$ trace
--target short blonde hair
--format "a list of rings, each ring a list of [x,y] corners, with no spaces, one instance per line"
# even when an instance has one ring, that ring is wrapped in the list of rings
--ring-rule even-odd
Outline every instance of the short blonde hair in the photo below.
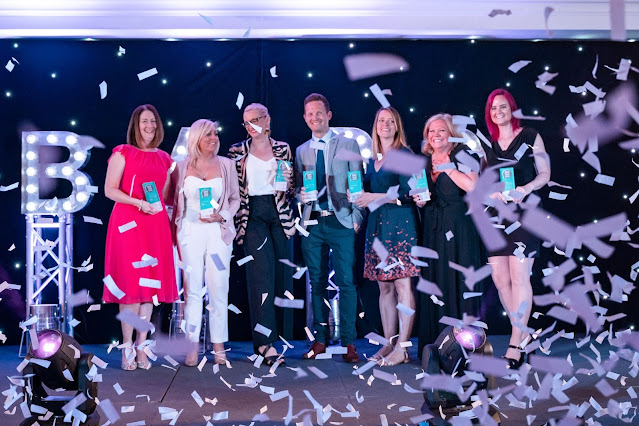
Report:
[[[248,105],[247,105],[244,110],[244,114],[247,112],[254,110],[258,111],[263,115],[270,118],[270,116],[267,107],[266,108],[263,104],[257,103],[252,103]],[[268,136],[270,136],[270,129],[271,128],[267,128],[265,129],[264,130],[264,134]],[[269,122],[269,127],[270,127],[270,123]]]
[[[207,119],[199,119],[192,124],[190,128],[187,140],[187,148],[192,167],[194,167],[198,159],[202,157],[202,153],[199,146],[200,140],[210,131],[217,131],[218,123]],[[216,155],[219,151],[220,143],[218,142],[215,153]]]
[[[372,135],[373,158],[377,160],[377,154],[381,152],[381,142],[377,130],[377,120],[382,111],[386,111],[390,112],[395,122],[397,128],[391,148],[393,149],[397,149],[408,146],[402,120],[397,110],[391,106],[380,109],[376,113],[373,126]]]
[[[426,122],[423,132],[423,138],[424,138],[421,150],[423,154],[428,155],[432,155],[433,149],[428,142],[428,134],[432,123],[438,120],[442,120],[445,124],[449,132],[451,137],[457,137],[461,138],[463,136],[461,134],[453,124],[451,114],[440,113],[430,117]],[[451,145],[451,151],[452,149],[452,143]]]

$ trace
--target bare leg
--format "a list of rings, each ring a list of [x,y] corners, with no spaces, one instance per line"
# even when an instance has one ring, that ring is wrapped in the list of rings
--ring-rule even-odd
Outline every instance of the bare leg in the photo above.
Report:
[[[137,315],[146,320],[150,322],[153,309],[153,304],[148,302],[139,304],[139,309]],[[147,338],[147,332],[142,332],[138,330],[136,334],[136,346],[141,345]],[[137,350],[137,362],[148,362],[148,358],[146,354],[143,350]]]
[[[129,343],[133,344],[133,333],[134,329],[131,325],[121,320],[122,335],[123,339],[122,343]],[[119,304],[119,308],[120,312],[127,310],[132,312],[137,315],[141,304],[137,304]],[[126,364],[129,362],[126,358],[126,351],[122,349],[122,364]]]
[[[399,335],[395,343],[393,352],[385,358],[385,362],[392,365],[404,362],[407,358],[407,349],[402,347],[401,343],[409,340],[412,330],[414,319],[414,315],[408,315],[398,310],[394,307],[396,314],[399,319]],[[415,310],[415,298],[412,290],[411,279],[408,277],[394,280],[394,288],[397,294],[397,301],[409,308]]]
[[[378,281],[380,293],[379,300],[379,310],[383,329],[384,337],[389,340],[396,334],[398,326],[398,317],[396,308],[397,300],[394,284],[392,281]],[[375,354],[370,358],[374,360],[379,360],[383,357],[388,355],[392,350],[393,345],[390,343],[384,346]]]
[[[512,302],[513,306],[511,312],[515,313],[523,302],[527,302],[528,305],[521,318],[521,322],[525,327],[528,323],[532,307],[532,289],[530,279],[530,274],[533,265],[534,259],[528,258],[522,262],[517,257],[511,256],[509,260],[511,281],[512,285]],[[524,331],[517,327],[512,327],[512,331],[509,345],[519,346],[528,335]],[[518,359],[522,355],[515,349],[509,348],[506,354],[507,358]]]
[[[511,256],[493,256],[488,259],[492,267],[492,278],[496,288],[497,288],[499,297],[504,310],[509,313],[518,308],[512,304],[512,293],[510,273],[509,258]]]
[[[224,345],[224,343],[213,343],[214,358],[216,363],[222,364],[226,362],[227,359],[226,356]]]

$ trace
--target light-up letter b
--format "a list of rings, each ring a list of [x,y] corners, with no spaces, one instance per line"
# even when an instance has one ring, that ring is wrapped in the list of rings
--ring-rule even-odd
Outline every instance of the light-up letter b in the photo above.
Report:
[[[37,131],[33,132],[22,132],[22,214],[61,214],[77,212],[88,204],[92,196],[93,188],[88,175],[78,170],[88,158],[89,150],[93,146],[92,142],[87,143],[85,139],[94,139],[76,135],[72,132],[58,131]],[[51,200],[41,199],[39,195],[38,178],[39,174],[42,169],[48,178],[66,179],[71,182],[72,190],[69,197],[57,200]],[[59,146],[68,148],[70,155],[66,162],[45,164],[39,162],[39,146]]]

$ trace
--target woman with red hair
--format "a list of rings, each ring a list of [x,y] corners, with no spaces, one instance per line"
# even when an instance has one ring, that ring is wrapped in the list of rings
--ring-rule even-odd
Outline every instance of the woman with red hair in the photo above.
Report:
[[[485,119],[492,141],[492,149],[486,149],[486,167],[499,168],[501,179],[506,181],[510,175],[514,176],[514,191],[495,192],[490,196],[496,203],[514,201],[517,205],[530,194],[538,190],[547,184],[550,178],[550,166],[542,138],[535,129],[520,126],[519,120],[512,114],[517,108],[514,99],[510,93],[503,89],[496,89],[489,95],[485,109]],[[492,276],[504,309],[508,312],[513,325],[508,348],[505,356],[510,368],[518,368],[525,362],[522,350],[530,338],[529,333],[525,332],[532,307],[532,291],[530,276],[535,256],[539,253],[540,242],[538,238],[519,227],[513,232],[504,235],[508,244],[502,249],[489,253],[489,262],[492,266]],[[507,229],[512,223],[504,219],[503,223]],[[517,213],[522,212],[518,206]]]

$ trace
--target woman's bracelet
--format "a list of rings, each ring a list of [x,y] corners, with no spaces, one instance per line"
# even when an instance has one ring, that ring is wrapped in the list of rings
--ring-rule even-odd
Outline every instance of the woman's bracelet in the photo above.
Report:
[[[143,204],[143,200],[140,199],[139,202],[138,210],[141,211]]]

